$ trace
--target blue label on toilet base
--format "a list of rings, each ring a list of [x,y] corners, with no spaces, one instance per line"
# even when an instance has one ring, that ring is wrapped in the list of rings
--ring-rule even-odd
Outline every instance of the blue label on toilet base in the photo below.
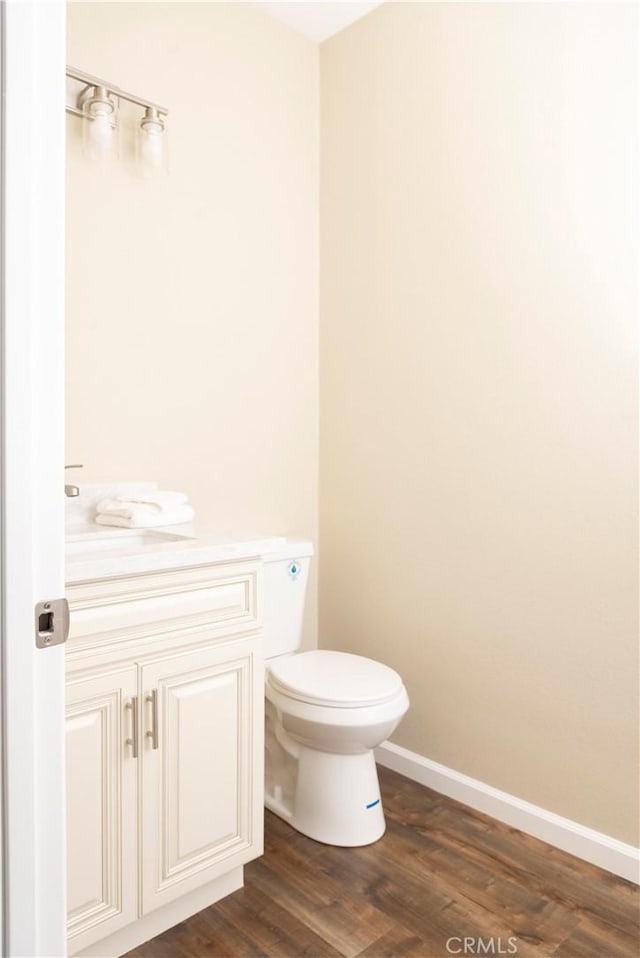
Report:
[[[379,798],[374,801],[366,805],[366,809],[369,809],[374,807],[380,803],[380,798]]]

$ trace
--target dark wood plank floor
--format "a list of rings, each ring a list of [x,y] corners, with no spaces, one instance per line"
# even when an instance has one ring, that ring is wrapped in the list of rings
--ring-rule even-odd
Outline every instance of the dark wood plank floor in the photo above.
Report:
[[[128,954],[127,958],[381,958],[447,958],[465,946],[457,939],[472,938],[476,954],[515,954],[520,958],[637,958],[639,950],[639,888],[385,769],[379,769],[387,823],[387,834],[375,845],[357,849],[342,849],[318,844],[297,833],[279,819],[267,812],[264,856],[246,867],[244,888]]]

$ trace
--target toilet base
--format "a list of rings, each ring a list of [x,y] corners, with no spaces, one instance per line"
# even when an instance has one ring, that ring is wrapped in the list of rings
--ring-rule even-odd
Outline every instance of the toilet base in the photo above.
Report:
[[[297,765],[296,781],[290,804],[278,800],[279,792],[265,795],[265,805],[300,832],[317,841],[332,845],[351,847],[367,845],[377,841],[385,832],[385,823],[373,751],[357,754],[339,754],[323,752],[296,743],[296,757],[289,756],[289,761]]]

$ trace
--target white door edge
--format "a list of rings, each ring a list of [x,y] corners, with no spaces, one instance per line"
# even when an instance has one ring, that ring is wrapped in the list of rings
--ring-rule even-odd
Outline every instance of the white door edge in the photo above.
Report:
[[[63,423],[64,419],[64,285],[65,6],[57,0],[5,0],[3,7],[3,174],[2,431],[2,599],[4,835],[4,955],[52,956],[65,955],[64,647],[36,650],[34,634],[35,601],[64,595]]]

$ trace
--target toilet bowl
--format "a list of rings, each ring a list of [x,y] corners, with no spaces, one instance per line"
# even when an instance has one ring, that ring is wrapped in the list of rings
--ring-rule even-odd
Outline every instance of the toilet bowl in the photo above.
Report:
[[[334,845],[355,846],[370,844],[383,836],[385,823],[373,750],[393,732],[410,705],[401,677],[389,667],[360,655],[326,650],[294,652],[300,646],[306,580],[312,549],[311,542],[288,542],[278,552],[264,557],[265,591],[265,621],[264,632],[266,667],[265,805],[299,831],[315,840]]]

